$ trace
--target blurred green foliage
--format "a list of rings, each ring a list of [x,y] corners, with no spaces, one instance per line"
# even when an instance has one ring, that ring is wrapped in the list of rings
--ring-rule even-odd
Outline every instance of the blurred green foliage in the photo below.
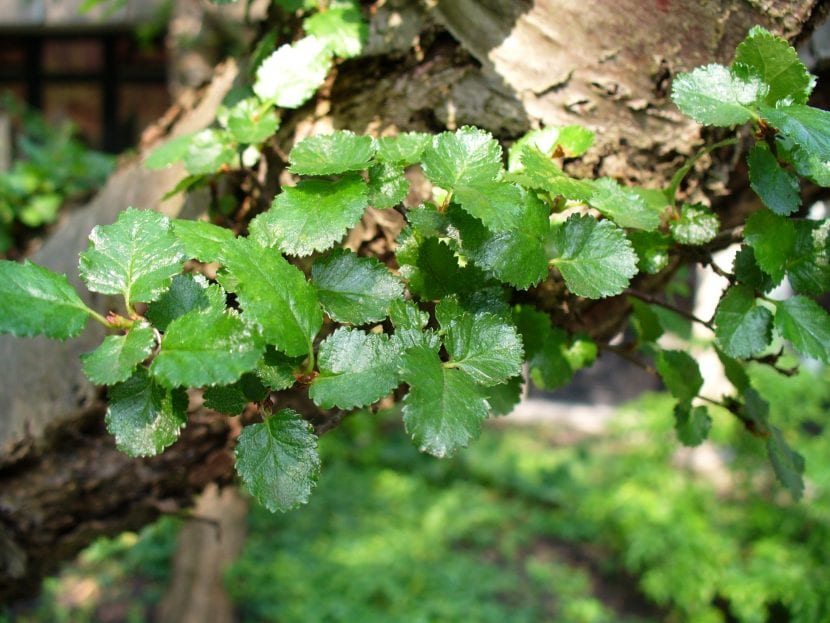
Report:
[[[67,201],[81,198],[101,186],[114,168],[115,157],[90,149],[77,138],[77,129],[69,121],[56,127],[49,125],[39,113],[26,108],[9,96],[0,97],[0,108],[10,115],[20,127],[10,168],[6,171],[0,171],[0,254],[9,250],[15,243],[15,227],[36,228],[54,222],[60,209]]]
[[[732,415],[713,410],[712,444],[705,444],[704,456],[714,457],[705,468],[675,441],[670,396],[649,394],[619,412],[606,436],[577,439],[552,427],[487,427],[480,441],[451,460],[436,461],[417,452],[390,413],[350,415],[339,430],[320,439],[326,465],[314,498],[302,510],[275,516],[252,504],[246,549],[227,574],[227,583],[242,621],[478,621],[554,621],[568,623],[627,621],[760,622],[816,622],[830,620],[830,572],[825,561],[830,534],[830,443],[822,432],[830,405],[830,370],[786,378],[761,365],[751,371],[753,383],[764,391],[782,428],[799,432],[795,442],[807,460],[807,491],[801,503],[793,503],[775,480],[765,456],[764,441],[746,434]],[[38,612],[18,621],[95,621],[100,601],[83,609],[66,606],[67,577],[90,578],[128,602],[129,621],[146,621],[163,588],[174,545],[176,523],[168,519],[141,534],[100,541],[82,556],[79,565],[47,581]],[[136,597],[136,580],[146,591]]]

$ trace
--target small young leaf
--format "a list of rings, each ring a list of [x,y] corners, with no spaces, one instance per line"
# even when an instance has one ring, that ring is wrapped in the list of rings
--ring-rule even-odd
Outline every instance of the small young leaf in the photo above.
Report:
[[[305,139],[296,144],[289,154],[290,170],[294,173],[304,175],[328,175],[368,169],[372,161],[374,153],[374,143],[372,137],[367,135],[357,135],[350,131],[338,131],[333,133],[313,136]]]
[[[316,288],[322,305],[331,318],[337,321],[359,325],[382,320],[387,316],[390,303],[403,296],[403,285],[384,265],[374,258],[360,257],[348,250],[337,249],[328,256],[317,261],[312,268],[312,282]]]
[[[268,394],[268,390],[256,375],[251,373],[246,373],[232,385],[228,385],[209,387],[204,393],[204,406],[217,412],[232,416],[241,415],[248,403],[260,401]]]
[[[68,281],[65,275],[59,274],[26,260],[22,264],[0,259],[0,333],[8,333],[21,337],[44,335],[50,338],[62,340],[79,335],[86,325],[90,312]]]
[[[813,300],[803,296],[797,295],[776,304],[775,327],[784,338],[790,341],[801,354],[821,361],[826,364],[830,364],[830,317],[824,309]]]
[[[368,189],[366,184],[358,175],[348,175],[336,181],[312,179],[302,181],[295,187],[284,188],[283,192],[275,198],[271,209],[257,216],[250,224],[250,237],[262,246],[275,247],[288,254],[302,256],[327,249],[341,239],[348,230],[359,222],[368,204]]]
[[[669,256],[668,250],[671,243],[670,237],[660,232],[633,231],[626,234],[637,255],[638,261],[637,265],[640,272],[651,274],[656,274],[668,266]]]
[[[684,351],[662,350],[658,353],[655,364],[658,372],[667,388],[678,401],[680,405],[688,406],[697,395],[703,385],[703,381],[697,361]]]
[[[444,189],[457,191],[460,187],[472,189],[486,184],[496,179],[502,169],[502,151],[497,141],[486,131],[466,126],[453,133],[445,132],[434,137],[432,145],[427,148],[422,157],[422,167],[428,179],[434,184]]]
[[[791,173],[782,169],[766,143],[759,142],[754,145],[748,156],[747,161],[749,168],[750,185],[768,208],[777,214],[785,216],[797,211],[801,204],[799,183],[797,177]]]
[[[278,130],[280,121],[270,106],[265,106],[257,97],[249,97],[238,102],[230,109],[227,120],[228,129],[233,139],[240,143],[249,144],[256,144],[261,143],[271,137]]]
[[[112,385],[126,380],[131,377],[136,367],[150,355],[156,343],[155,334],[151,326],[145,323],[137,323],[124,335],[106,337],[100,346],[91,352],[81,355],[83,373],[94,383],[100,385]]]
[[[474,315],[464,312],[447,323],[441,322],[446,334],[445,345],[451,359],[444,366],[461,369],[477,383],[490,386],[499,384],[520,373],[524,355],[522,343],[515,327],[488,313]]]
[[[210,309],[192,311],[172,321],[168,326],[162,340],[160,350],[149,369],[154,377],[167,387],[198,387],[233,383],[245,372],[252,370],[260,359],[264,348],[260,341],[238,316]]]
[[[705,441],[711,427],[712,421],[705,406],[698,406],[692,407],[687,403],[680,402],[674,407],[675,429],[679,440],[686,446],[694,447],[699,445]]]
[[[670,230],[674,239],[681,244],[695,246],[703,245],[712,240],[718,233],[720,226],[720,222],[717,215],[708,208],[700,204],[683,204],[681,211],[680,219],[670,222]]]
[[[761,107],[760,112],[762,117],[786,138],[803,148],[821,161],[825,162],[830,161],[830,112],[812,107],[799,104],[774,108],[770,107]]]
[[[766,97],[769,88],[758,77],[752,76],[742,77],[721,65],[711,64],[677,76],[672,84],[672,99],[682,112],[700,123],[705,125],[728,126],[743,124],[752,118],[751,108]]]
[[[400,354],[396,341],[390,341],[386,335],[370,333],[341,327],[329,336],[320,346],[318,357],[319,374],[309,387],[309,397],[318,405],[327,409],[335,407],[350,409],[371,404],[387,395],[399,384],[398,365]]]
[[[568,287],[574,294],[590,298],[600,298],[618,294],[624,290],[637,271],[637,257],[622,230],[609,221],[600,222],[590,216],[574,214],[564,223],[559,223],[552,228],[548,244],[548,251],[553,263],[560,271]]]
[[[725,353],[733,357],[746,358],[758,353],[768,346],[771,339],[772,315],[769,310],[756,304],[753,290],[747,286],[732,286],[723,296],[718,306],[714,320],[716,327],[716,340]]]
[[[180,219],[174,219],[172,223],[174,235],[182,242],[186,256],[206,263],[217,261],[224,245],[235,237],[232,230],[203,221]]]
[[[544,190],[554,196],[561,196],[567,199],[589,202],[596,191],[592,181],[573,178],[564,173],[550,158],[534,147],[526,147],[521,154],[521,160],[523,167],[519,177],[522,184],[528,187]]]
[[[184,157],[184,165],[189,175],[208,175],[216,173],[225,165],[230,165],[236,160],[237,154],[228,134],[224,131],[217,129],[205,129],[193,136]]]
[[[460,268],[453,252],[448,245],[435,238],[427,238],[423,243],[417,246],[412,258],[398,254],[398,261],[402,263],[400,274],[408,279],[410,291],[423,299],[430,300],[436,300],[454,294],[468,290],[470,285],[476,281],[470,267]]]
[[[305,19],[303,23],[303,28],[309,35],[313,35],[326,44],[333,54],[342,58],[351,58],[359,56],[368,38],[369,29],[360,11],[355,5],[351,3],[343,7],[330,7],[326,12],[319,12]]]
[[[313,339],[322,325],[323,318],[315,289],[306,280],[302,272],[276,253],[270,253],[250,239],[238,238],[226,245],[222,260],[230,276],[235,282],[234,290],[245,317],[259,326],[266,341],[291,357],[310,354]]]
[[[650,231],[658,228],[661,222],[659,213],[649,208],[639,194],[631,190],[624,188],[611,178],[602,178],[592,181],[594,191],[589,200],[590,205],[622,227],[633,228]]]
[[[133,376],[126,381],[112,386],[109,390],[109,406],[105,418],[108,431],[115,436],[117,448],[130,456],[136,457],[157,455],[176,441],[187,420],[186,415],[188,403],[187,394],[181,389],[168,390],[155,383],[149,376],[145,368],[139,367]]]
[[[137,302],[153,302],[169,287],[173,275],[181,271],[185,256],[180,243],[172,232],[170,219],[154,211],[129,208],[121,213],[113,225],[97,226],[91,231],[89,248],[80,255],[80,273],[90,290],[106,294],[122,294],[128,305]]]
[[[146,316],[160,331],[165,331],[170,322],[192,310],[212,308],[221,311],[225,309],[226,296],[224,290],[217,284],[210,285],[203,275],[196,274],[182,274],[174,276],[171,286],[159,299],[148,306]]]
[[[637,334],[640,343],[647,342],[656,342],[663,335],[664,331],[659,318],[652,306],[638,299],[633,298],[629,298],[633,312],[631,318],[631,323]]]
[[[803,474],[805,467],[805,462],[803,457],[789,446],[778,428],[773,426],[767,441],[767,448],[769,457],[778,480],[784,485],[796,501],[800,500],[803,495],[804,489]]]
[[[765,208],[754,213],[747,219],[744,231],[745,242],[753,249],[755,259],[760,268],[772,277],[773,281],[777,284],[784,278],[787,260],[791,257],[796,243],[796,230],[792,221],[788,218],[777,215]]]
[[[193,138],[193,134],[185,134],[169,140],[153,150],[144,160],[144,166],[151,170],[160,170],[183,159],[188,150]]]
[[[261,100],[273,100],[277,106],[285,108],[297,108],[310,99],[325,80],[331,65],[331,51],[327,43],[310,35],[293,43],[283,45],[262,62],[256,73],[256,79],[253,90]]]
[[[401,203],[407,196],[409,189],[409,183],[404,176],[403,170],[393,165],[383,163],[370,167],[369,172],[369,204],[376,209],[383,209],[392,207]]]
[[[404,355],[401,376],[411,388],[404,399],[403,416],[406,429],[421,450],[440,458],[448,457],[480,435],[481,424],[488,416],[490,408],[483,390],[462,370],[444,367],[436,350],[420,346],[409,349]]]
[[[744,65],[764,82],[769,85],[769,91],[765,98],[765,103],[774,106],[778,101],[786,99],[798,104],[805,104],[812,90],[814,81],[801,61],[795,49],[784,39],[774,35],[762,27],[754,26],[747,37],[737,48],[734,63]]]
[[[236,471],[252,494],[271,512],[284,512],[307,502],[312,488],[316,485],[320,468],[320,461],[317,449],[317,439],[308,423],[297,413],[290,409],[284,409],[272,415],[266,415],[263,422],[246,426],[239,437],[236,449]]]
[[[377,140],[377,159],[381,162],[397,166],[406,166],[419,162],[423,153],[432,140],[432,135],[425,133],[409,132],[390,137],[382,137]]]

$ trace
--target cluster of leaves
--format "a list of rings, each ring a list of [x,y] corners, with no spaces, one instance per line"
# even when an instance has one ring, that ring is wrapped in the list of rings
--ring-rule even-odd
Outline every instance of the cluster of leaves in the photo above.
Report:
[[[282,0],[278,3],[287,11],[302,11],[305,16],[302,23],[306,36],[294,42],[285,44],[272,52],[278,33],[264,37],[250,59],[250,69],[254,78],[253,87],[243,87],[232,90],[217,113],[216,126],[195,133],[178,136],[150,154],[143,164],[151,169],[159,169],[181,160],[188,174],[173,192],[195,189],[207,183],[217,173],[255,166],[261,157],[263,144],[275,134],[280,125],[279,109],[294,109],[300,107],[312,97],[323,83],[337,58],[346,59],[359,55],[368,36],[368,27],[355,0],[335,0],[323,11],[317,11],[319,3],[308,0]]]
[[[0,255],[15,245],[14,227],[37,228],[54,222],[60,209],[68,200],[77,199],[100,186],[112,171],[114,164],[114,157],[88,149],[76,136],[77,129],[68,122],[56,128],[47,124],[40,114],[27,109],[10,97],[5,97],[0,104],[21,126],[17,140],[15,158],[9,169],[0,173]]]
[[[670,257],[696,246],[705,254],[721,225],[709,208],[677,201],[678,187],[691,166],[683,167],[665,189],[625,188],[612,179],[576,179],[563,171],[561,159],[579,157],[592,145],[593,134],[582,126],[533,131],[511,146],[505,166],[501,145],[486,131],[470,127],[435,135],[408,133],[378,139],[342,131],[301,140],[289,153],[289,171],[302,178],[275,196],[272,207],[252,220],[246,237],[203,221],[170,220],[156,213],[127,209],[114,224],[95,228],[80,261],[80,274],[90,291],[123,296],[125,314],[103,317],[86,307],[64,277],[32,264],[0,263],[0,331],[65,339],[79,334],[90,316],[117,332],[83,358],[83,369],[94,383],[110,385],[107,423],[120,448],[132,455],[156,454],[175,441],[186,420],[186,388],[205,388],[205,405],[233,416],[252,403],[258,404],[264,421],[247,427],[237,442],[237,469],[253,493],[271,510],[284,510],[306,500],[319,470],[315,435],[301,415],[287,408],[272,413],[272,394],[300,386],[321,409],[349,410],[374,404],[405,384],[402,420],[419,448],[438,457],[449,456],[475,438],[488,415],[507,413],[519,399],[523,362],[538,387],[556,388],[596,357],[597,345],[587,336],[569,334],[527,301],[518,305],[516,294],[545,282],[562,282],[562,307],[579,297],[594,299],[624,294],[637,273],[656,273],[667,267]],[[775,473],[797,498],[802,493],[803,460],[770,422],[767,404],[747,381],[740,359],[753,358],[769,347],[773,327],[801,353],[830,363],[828,314],[808,297],[828,290],[828,223],[795,219],[780,207],[778,177],[801,175],[825,184],[830,130],[829,114],[803,104],[813,83],[787,42],[755,28],[740,48],[732,69],[703,68],[677,79],[673,96],[681,109],[702,122],[755,123],[760,138],[750,154],[753,186],[773,209],[753,215],[746,224],[746,242],[713,321],[702,322],[714,330],[720,355],[737,392],[723,401],[751,432],[766,439]],[[330,12],[357,10],[339,4],[305,22],[310,37],[279,49],[259,66],[253,97],[221,113],[223,129],[207,131],[235,137],[225,152],[236,155],[238,145],[262,141],[276,129],[273,105],[298,105],[311,94],[300,78],[282,82],[297,53],[309,59],[305,46],[318,46],[326,60],[344,52],[342,36],[324,39]],[[639,349],[649,357],[678,402],[675,411],[679,436],[687,444],[701,443],[710,428],[710,417],[700,398],[702,379],[697,362],[685,352],[665,350],[656,344],[664,328],[653,305],[635,304]],[[390,265],[337,247],[369,207],[403,211],[406,221]],[[404,169],[417,165],[434,187],[434,199],[408,211],[401,204],[409,191]],[[183,157],[204,159],[200,175],[215,174],[228,163],[194,136]],[[765,294],[787,275],[799,294],[776,302]],[[183,269],[192,260],[219,266],[214,281]],[[182,154],[175,139],[151,157],[155,165]],[[755,85],[753,100],[745,94],[744,84]]]

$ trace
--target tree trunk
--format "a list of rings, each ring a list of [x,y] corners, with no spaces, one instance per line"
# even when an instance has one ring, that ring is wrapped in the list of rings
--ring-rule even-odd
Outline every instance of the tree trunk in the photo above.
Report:
[[[621,0],[613,5],[599,0],[546,0],[513,2],[460,0],[427,2],[425,8],[406,0],[380,0],[371,7],[372,23],[366,57],[340,64],[314,102],[284,118],[278,138],[284,151],[295,140],[316,131],[332,128],[386,134],[407,130],[435,131],[473,123],[508,141],[537,125],[581,123],[597,132],[597,146],[575,172],[649,185],[660,184],[700,143],[699,128],[682,117],[666,97],[673,74],[707,62],[726,62],[750,26],[757,23],[791,38],[810,32],[820,18],[819,0],[708,0],[704,2]],[[5,410],[0,436],[0,600],[31,595],[41,578],[96,537],[138,527],[161,514],[189,505],[193,495],[211,482],[229,482],[233,477],[232,447],[238,427],[230,419],[196,408],[180,440],[160,457],[135,461],[119,453],[104,428],[102,395],[82,376],[77,355],[92,349],[102,335],[92,328],[77,340],[63,343],[0,338],[0,386]],[[174,214],[199,212],[180,198],[162,202],[161,198],[184,175],[179,167],[149,173],[135,160],[124,163],[89,207],[70,215],[32,260],[77,278],[77,258],[93,225],[112,221],[128,204]],[[165,120],[154,131],[164,137],[204,127],[212,120],[218,103],[237,77],[236,65],[229,63],[218,69],[209,88],[171,113],[178,121]],[[617,331],[628,309],[620,298],[590,303],[578,318],[550,309],[565,326],[607,336]],[[733,167],[731,158],[698,183],[724,187],[724,176]],[[375,221],[365,223],[365,238],[394,224]],[[311,407],[319,431],[329,428],[333,422]],[[99,310],[107,310],[107,300],[96,296],[90,303]],[[530,293],[539,300],[548,294],[541,289]]]

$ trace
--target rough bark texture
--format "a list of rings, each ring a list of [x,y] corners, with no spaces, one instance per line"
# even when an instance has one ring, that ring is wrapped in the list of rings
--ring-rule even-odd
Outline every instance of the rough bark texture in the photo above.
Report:
[[[541,123],[583,123],[598,132],[598,147],[581,167],[587,173],[647,184],[658,182],[699,144],[699,129],[680,118],[666,98],[672,73],[701,63],[727,60],[751,23],[760,23],[791,37],[813,27],[821,3],[815,1],[709,0],[701,3],[580,0],[517,2],[457,0],[426,3],[425,7],[401,0],[373,4],[369,57],[341,64],[315,101],[285,119],[278,139],[284,149],[295,139],[321,129],[343,128],[380,134],[412,129],[436,130],[473,122],[508,140]],[[67,343],[0,338],[0,391],[5,409],[0,430],[0,600],[33,594],[39,579],[98,535],[136,527],[162,513],[190,504],[191,496],[210,482],[226,482],[233,477],[231,449],[236,430],[226,418],[195,409],[181,440],[159,458],[134,461],[118,453],[102,425],[103,407],[99,392],[82,377],[77,357],[97,344],[101,334],[91,330],[78,339]],[[183,176],[178,167],[150,174],[135,161],[125,163],[89,207],[71,215],[33,259],[77,279],[77,257],[93,224],[112,222],[117,212],[131,204],[176,214],[189,209],[179,200],[163,203],[159,199]],[[625,303],[617,298],[585,306],[578,315],[566,316],[556,286],[531,291],[530,296],[550,302],[549,311],[574,328],[589,328],[594,335],[608,336],[618,329],[625,312]],[[218,102],[236,77],[235,65],[226,65],[201,96],[170,115],[182,117],[173,127],[167,119],[154,131],[161,136],[191,131],[209,123]],[[377,215],[369,215],[349,243],[362,244],[397,226]],[[335,424],[338,416],[316,413],[315,424],[320,432]],[[107,300],[91,300],[96,309],[106,310]],[[638,287],[659,286],[659,277]],[[298,395],[287,399],[309,403]]]

